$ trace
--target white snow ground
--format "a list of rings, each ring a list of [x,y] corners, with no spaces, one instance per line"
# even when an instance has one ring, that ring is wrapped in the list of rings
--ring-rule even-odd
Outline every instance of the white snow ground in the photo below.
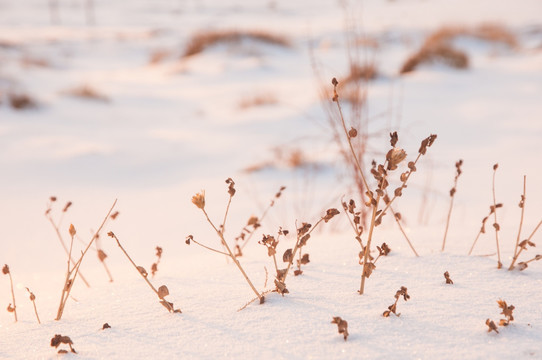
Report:
[[[86,26],[83,0],[62,1],[59,8],[60,24],[51,26],[47,2],[0,0],[0,265],[9,264],[14,280],[19,322],[5,310],[0,311],[0,359],[58,358],[49,341],[56,334],[71,336],[79,359],[175,358],[400,359],[531,359],[542,358],[542,263],[533,262],[523,273],[496,269],[496,257],[466,256],[491,202],[492,164],[499,163],[495,192],[504,206],[499,212],[501,250],[505,266],[510,263],[519,222],[523,175],[528,175],[524,239],[542,218],[542,173],[539,166],[542,102],[542,5],[538,0],[506,1],[376,1],[351,4],[347,17],[339,1],[95,1],[96,26]],[[319,99],[319,84],[311,66],[311,51],[321,65],[322,82],[345,74],[348,65],[344,34],[346,17],[355,20],[358,27],[381,43],[374,57],[383,76],[369,86],[370,131],[399,131],[399,145],[414,155],[421,139],[434,132],[439,136],[395,207],[403,214],[408,233],[421,256],[414,257],[394,224],[388,220],[376,231],[375,243],[388,242],[393,252],[380,260],[363,296],[357,294],[361,270],[357,262],[358,247],[342,214],[323,226],[306,248],[312,258],[301,277],[288,277],[289,295],[268,294],[266,303],[236,310],[254,296],[236,268],[224,258],[183,241],[188,234],[209,245],[220,245],[190,197],[205,188],[208,212],[218,222],[228,201],[224,180],[231,176],[237,183],[226,233],[229,240],[236,236],[250,215],[259,215],[281,184],[287,188],[240,259],[256,286],[263,290],[266,266],[271,273],[273,264],[257,241],[261,233],[275,233],[280,225],[292,231],[296,220],[314,222],[328,207],[340,207],[339,197],[350,192]],[[115,281],[110,284],[94,253],[89,253],[81,269],[93,287],[87,289],[78,278],[62,321],[54,321],[66,265],[66,258],[44,213],[49,195],[58,196],[55,216],[68,199],[74,203],[62,222],[66,237],[70,222],[88,239],[116,197],[121,216],[104,229],[115,231],[135,261],[150,270],[156,245],[165,249],[154,284],[168,284],[172,300],[184,313],[168,314],[104,231],[101,242]],[[463,71],[430,65],[404,77],[397,76],[400,65],[428,33],[443,25],[475,26],[485,22],[502,22],[518,36],[520,49],[505,52],[480,42],[465,42],[472,66]],[[293,43],[289,49],[250,43],[240,48],[216,47],[188,59],[179,59],[190,35],[209,29],[261,29],[285,35]],[[248,175],[242,169],[274,159],[275,149],[301,149],[319,169],[291,169],[283,165]],[[456,160],[464,159],[445,253],[440,250]],[[501,319],[496,301],[501,298],[515,306],[515,321],[498,334],[486,332],[485,319]],[[7,91],[26,92],[37,99],[39,108],[19,112],[8,107]],[[109,97],[109,102],[66,97],[65,90],[87,84]],[[398,287],[407,286],[412,299],[398,304],[399,317],[382,318]],[[240,110],[240,101],[255,94],[273,94],[278,104]],[[488,233],[480,238],[475,255],[495,253],[495,239],[489,222]],[[0,305],[4,310],[11,301],[8,276],[0,276]],[[348,320],[350,337],[345,342],[331,321],[334,315]],[[380,157],[389,145],[387,137],[374,137],[369,145]],[[34,291],[42,325],[37,325],[25,286]],[[152,53],[165,50],[169,55],[159,64],[148,64]],[[279,255],[295,241],[291,235],[279,245]],[[456,284],[445,285],[442,273],[447,270]],[[525,252],[523,260],[534,257],[537,247]],[[532,240],[540,247],[542,236],[539,232]],[[100,330],[105,321],[113,328]]]

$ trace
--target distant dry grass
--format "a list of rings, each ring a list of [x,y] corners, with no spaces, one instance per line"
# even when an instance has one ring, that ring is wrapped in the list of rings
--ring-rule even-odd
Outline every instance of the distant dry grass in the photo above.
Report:
[[[29,95],[25,93],[17,92],[8,92],[7,96],[9,103],[13,109],[20,110],[36,108],[38,105],[36,100]]]
[[[222,43],[239,43],[244,40],[248,39],[268,44],[284,47],[289,47],[290,43],[286,37],[280,35],[258,30],[218,30],[220,31],[211,30],[197,33],[190,38],[182,56],[184,57],[188,57],[202,52],[211,46]]]
[[[516,36],[509,30],[502,25],[494,24],[484,24],[473,28],[459,27],[443,27],[428,36],[421,48],[406,59],[399,72],[402,74],[414,71],[421,64],[440,62],[452,67],[461,69],[469,67],[469,57],[465,52],[454,47],[453,40],[459,37],[470,37],[497,44],[503,45],[511,49],[516,49],[519,45]]]
[[[105,102],[109,102],[110,98],[89,85],[85,84],[67,90],[62,92],[62,93],[66,95],[85,99],[96,100]]]
[[[161,63],[166,59],[172,56],[172,51],[165,49],[158,49],[153,51],[152,51],[149,56],[149,64],[151,65],[155,65]]]
[[[243,97],[238,105],[239,108],[244,110],[252,107],[256,107],[270,105],[274,105],[278,103],[276,96],[270,93],[262,93],[258,94],[248,97]]]

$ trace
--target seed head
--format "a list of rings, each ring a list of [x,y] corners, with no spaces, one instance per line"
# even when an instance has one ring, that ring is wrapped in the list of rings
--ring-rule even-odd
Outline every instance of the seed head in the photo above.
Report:
[[[198,193],[192,197],[192,203],[195,205],[199,208],[203,210],[205,206],[205,191],[203,190],[199,193]]]

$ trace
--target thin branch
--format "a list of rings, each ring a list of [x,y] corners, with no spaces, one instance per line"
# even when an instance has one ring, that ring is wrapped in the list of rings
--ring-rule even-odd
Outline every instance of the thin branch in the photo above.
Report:
[[[149,286],[155,293],[161,301],[162,304],[167,308],[169,312],[175,312],[175,311],[172,305],[167,301],[165,301],[158,291],[152,284],[148,279],[146,275],[141,271],[140,270],[140,266],[139,268],[128,254],[122,245],[117,237],[113,232],[109,232],[108,235],[112,237],[116,240],[117,244],[126,256],[137,271],[139,273]]]
[[[495,183],[496,171],[498,167],[498,163],[493,166],[494,173],[493,171],[492,191],[493,197],[494,215],[494,219],[495,223],[494,224],[496,240],[497,253],[498,257],[498,268],[500,269],[502,266],[501,258],[500,253],[499,239],[498,235],[499,229],[499,225],[497,219],[497,207],[495,191]]]
[[[402,226],[400,219],[396,216],[396,213],[390,205],[390,210],[392,213],[392,215],[396,221],[397,225],[398,223],[399,228],[406,240],[409,246],[416,256],[419,257],[419,255],[413,246],[406,233]]]
[[[526,198],[526,177],[524,174],[523,189],[523,194],[521,198],[519,205],[521,208],[521,214],[518,232],[516,243],[514,250],[514,254],[513,259],[509,267],[509,271],[513,269],[518,257],[521,250],[518,251],[520,241],[521,233],[524,217],[525,206]]]

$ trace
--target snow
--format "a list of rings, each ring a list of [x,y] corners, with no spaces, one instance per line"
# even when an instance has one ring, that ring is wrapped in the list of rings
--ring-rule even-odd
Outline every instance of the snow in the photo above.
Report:
[[[542,173],[539,166],[542,102],[541,2],[535,0],[507,1],[473,1],[417,0],[357,2],[346,9],[337,1],[136,1],[124,2],[94,1],[96,25],[86,26],[83,0],[59,2],[60,24],[51,25],[47,1],[0,1],[0,265],[8,264],[13,277],[19,322],[5,310],[0,311],[0,359],[51,359],[59,357],[49,343],[55,333],[70,336],[78,353],[64,356],[76,359],[172,358],[375,359],[479,359],[538,358],[542,356],[541,264],[533,261],[523,272],[496,269],[495,238],[490,219],[471,257],[466,255],[492,202],[492,164],[499,163],[496,178],[496,199],[505,205],[498,211],[503,266],[510,265],[519,224],[523,176],[527,175],[527,195],[522,240],[536,227],[542,215]],[[379,260],[362,297],[358,293],[361,268],[358,262],[359,249],[343,213],[319,227],[305,248],[311,259],[301,276],[287,276],[288,295],[267,294],[265,304],[253,303],[240,312],[236,311],[255,296],[236,267],[222,256],[184,242],[186,235],[218,249],[219,239],[189,199],[205,188],[207,208],[212,221],[221,222],[228,199],[225,178],[232,177],[237,184],[226,227],[226,238],[232,242],[251,215],[259,216],[282,184],[287,187],[239,259],[259,291],[272,288],[273,261],[258,242],[262,233],[275,235],[280,226],[291,231],[302,221],[314,223],[331,207],[340,208],[340,196],[355,196],[332,137],[319,97],[322,83],[331,91],[330,78],[346,75],[349,64],[344,31],[348,22],[381,44],[374,54],[362,48],[358,57],[373,56],[382,76],[369,84],[369,130],[380,135],[370,138],[368,161],[382,158],[389,145],[387,132],[398,130],[400,145],[412,158],[423,138],[434,132],[438,137],[394,207],[403,214],[405,229],[421,257],[414,257],[394,222],[389,218],[376,230],[374,244],[388,243],[393,252]],[[397,69],[430,32],[443,25],[475,26],[487,22],[500,22],[511,28],[521,44],[517,50],[497,50],[480,41],[464,39],[455,44],[470,55],[470,68],[461,71],[433,64],[401,77]],[[80,269],[92,286],[88,289],[78,277],[61,321],[54,321],[66,270],[66,257],[44,213],[51,195],[59,197],[51,212],[57,220],[66,201],[74,202],[60,224],[66,240],[71,222],[84,242],[89,240],[116,198],[119,218],[107,223],[100,240],[115,282],[110,283],[92,248]],[[293,46],[286,48],[249,42],[239,47],[216,46],[186,59],[180,58],[190,36],[205,29],[266,30],[287,37]],[[165,249],[153,285],[168,285],[171,301],[184,312],[169,315],[106,232],[113,230],[136,263],[150,270],[156,245]],[[456,160],[464,159],[445,251],[440,253]],[[486,318],[501,319],[497,299],[515,305],[513,323],[498,333],[487,333]],[[38,108],[19,111],[9,107],[6,92],[26,92],[37,100]],[[412,299],[397,303],[401,316],[381,317],[402,285],[407,287]],[[65,95],[68,90],[85,85],[91,86],[110,101],[91,100]],[[312,166],[292,169],[278,153],[287,154],[299,148]],[[241,109],[243,99],[271,93],[278,103]],[[0,306],[4,309],[12,302],[8,276],[0,276]],[[346,342],[331,322],[335,315],[348,321],[350,335]],[[34,292],[42,324],[37,324],[25,286]],[[541,245],[539,232],[532,239],[538,246],[523,253],[520,260],[532,259]],[[294,244],[295,236],[290,235],[279,243],[278,256]],[[155,51],[166,51],[165,59],[153,65],[149,62]],[[272,162],[260,172],[246,173],[245,168]],[[455,284],[446,285],[442,274],[448,270]],[[76,241],[73,248],[78,255],[84,244]],[[319,78],[314,73],[312,62],[319,64]],[[112,329],[101,330],[106,321]]]

